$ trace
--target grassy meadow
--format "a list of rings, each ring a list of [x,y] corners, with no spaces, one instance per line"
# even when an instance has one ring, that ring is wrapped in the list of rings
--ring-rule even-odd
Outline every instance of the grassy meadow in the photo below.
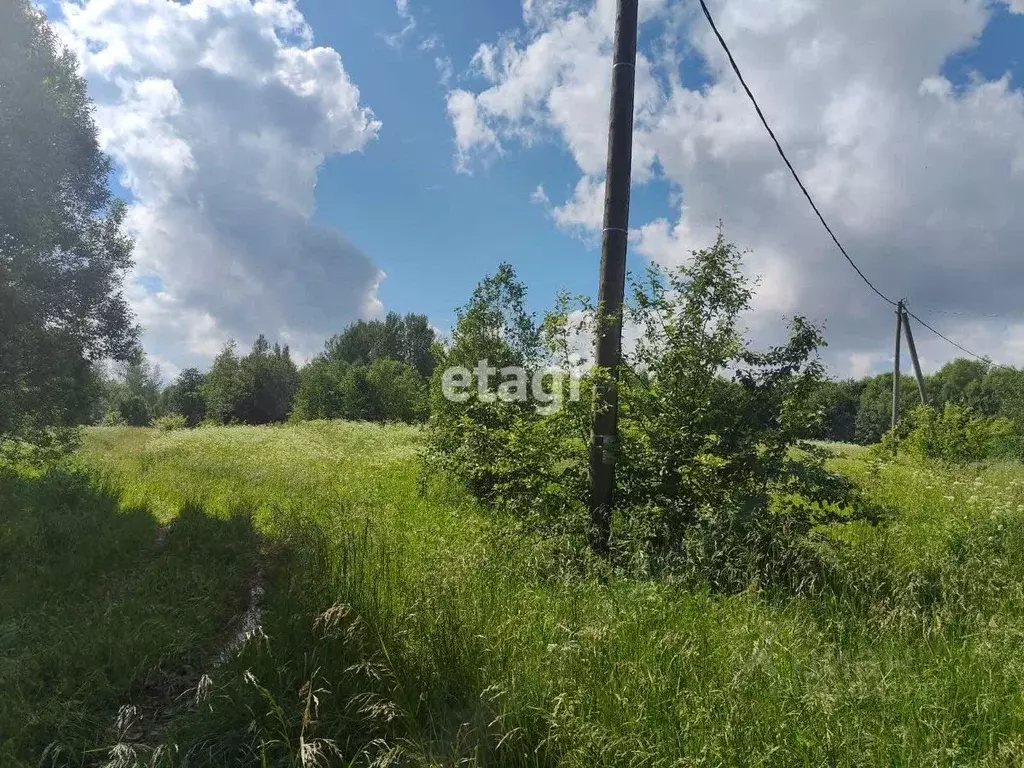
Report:
[[[310,766],[314,765],[763,766],[1021,765],[1024,761],[1024,466],[999,464],[956,471],[901,461],[881,463],[863,451],[838,450],[833,462],[888,512],[876,525],[860,522],[823,531],[813,540],[828,568],[824,587],[813,596],[794,597],[751,589],[723,596],[684,584],[631,580],[598,571],[588,578],[560,566],[551,543],[515,533],[439,480],[421,486],[418,428],[310,421],[294,426],[209,428],[168,432],[126,428],[91,429],[74,459],[47,471],[0,470],[0,765]]]

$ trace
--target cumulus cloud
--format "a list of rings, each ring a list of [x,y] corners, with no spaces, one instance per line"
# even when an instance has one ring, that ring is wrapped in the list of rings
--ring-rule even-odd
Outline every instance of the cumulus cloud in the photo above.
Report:
[[[468,172],[468,166],[471,151],[492,148],[500,152],[501,148],[496,134],[480,116],[477,101],[472,94],[464,90],[454,90],[447,95],[447,110],[454,127],[457,150],[456,165],[459,170]]]
[[[572,198],[564,204],[553,208],[551,213],[555,222],[561,227],[581,235],[596,235],[602,224],[605,192],[604,180],[584,175],[577,184]]]
[[[87,0],[62,3],[61,37],[77,53],[93,94],[102,145],[123,170],[121,181],[133,196],[128,225],[136,240],[137,282],[130,288],[134,306],[146,329],[146,348],[174,361],[198,362],[210,357],[229,336],[246,342],[262,332],[290,341],[299,349],[319,346],[323,338],[353,319],[380,311],[375,291],[383,275],[370,259],[339,232],[313,222],[317,170],[328,156],[359,151],[377,135],[381,125],[361,100],[336,51],[312,45],[312,33],[292,0]]]
[[[1009,362],[1024,363],[1019,336],[1005,316],[1020,318],[1019,289],[1024,277],[1018,246],[1024,233],[1024,96],[1007,77],[955,86],[940,74],[949,56],[974,47],[995,9],[986,0],[866,0],[856,3],[717,0],[711,9],[765,112],[823,212],[867,274],[893,298],[907,297],[916,310],[943,309],[959,314],[936,316],[934,324],[981,352]],[[643,46],[638,57],[634,184],[658,178],[668,181],[677,215],[671,220],[634,221],[633,252],[665,265],[684,262],[691,250],[712,243],[720,218],[730,238],[749,250],[748,267],[763,279],[751,326],[756,336],[778,336],[782,315],[804,314],[826,323],[832,365],[846,373],[891,357],[891,310],[863,285],[835,249],[785,169],[707,25],[690,4],[651,2],[641,3]],[[473,156],[490,147],[554,140],[570,149],[582,177],[571,200],[554,209],[558,225],[599,229],[601,211],[594,198],[603,174],[614,3],[523,0],[524,29],[479,47],[470,67],[482,85],[459,93],[455,135],[459,162],[470,169]],[[923,357],[933,368],[959,353],[923,331],[918,334]]]

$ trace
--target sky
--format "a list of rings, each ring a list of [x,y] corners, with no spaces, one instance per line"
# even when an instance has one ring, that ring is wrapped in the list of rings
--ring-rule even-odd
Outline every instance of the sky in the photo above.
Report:
[[[62,39],[79,57],[96,109],[102,147],[115,160],[114,190],[128,201],[137,264],[125,288],[144,331],[144,347],[168,378],[186,366],[206,367],[228,338],[246,348],[261,333],[289,344],[301,360],[319,352],[326,339],[356,319],[417,311],[446,333],[477,282],[505,260],[514,266],[537,313],[551,306],[558,291],[596,294],[615,0],[42,0]],[[1024,365],[1024,0],[709,0],[709,6],[760,104],[827,220],[870,280],[941,331],[1000,363]],[[641,0],[629,265],[635,273],[650,263],[672,268],[714,241],[718,226],[745,252],[745,268],[760,284],[747,324],[755,344],[779,342],[787,319],[799,314],[824,325],[829,346],[822,355],[835,375],[866,375],[891,367],[894,315],[845,263],[784,167],[693,0]],[[932,371],[961,353],[921,328],[915,333],[925,369]]]

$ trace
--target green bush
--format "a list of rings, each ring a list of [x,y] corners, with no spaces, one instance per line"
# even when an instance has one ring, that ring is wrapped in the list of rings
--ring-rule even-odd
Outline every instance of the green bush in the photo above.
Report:
[[[1006,458],[1017,453],[1018,445],[1012,422],[1005,418],[985,417],[969,406],[947,403],[941,409],[920,405],[912,414],[909,433],[899,442],[910,454],[920,458],[941,460],[949,463],[962,465],[994,458]]]
[[[614,563],[644,576],[669,572],[701,578],[717,589],[743,589],[752,581],[802,585],[814,566],[814,555],[803,543],[816,525],[874,514],[852,488],[824,469],[824,457],[801,442],[813,435],[821,410],[812,399],[824,376],[815,351],[823,342],[817,329],[801,318],[794,318],[787,343],[762,352],[750,349],[737,323],[753,295],[740,269],[740,253],[721,239],[711,248],[693,254],[692,264],[672,271],[650,270],[646,282],[635,284],[627,320],[641,332],[635,349],[626,353],[619,374],[620,442],[617,451],[617,507],[613,537]],[[451,403],[440,394],[441,370],[456,364],[472,370],[481,359],[496,367],[555,368],[566,386],[572,337],[564,301],[541,327],[524,310],[525,290],[506,265],[495,275],[484,280],[458,318],[451,348],[434,376],[427,451],[428,466],[454,474],[477,499],[550,537],[562,538],[569,551],[580,551],[590,522],[587,513],[591,387],[609,372],[596,370],[584,382],[577,402],[563,397],[561,410],[542,414],[533,402],[504,402],[479,392],[474,375],[465,403]]]
[[[127,425],[118,409],[110,409],[105,413],[100,421],[100,426],[109,427],[123,426]]]
[[[171,431],[180,430],[188,428],[188,422],[186,416],[176,413],[171,413],[158,418],[153,422],[153,426],[162,431]]]

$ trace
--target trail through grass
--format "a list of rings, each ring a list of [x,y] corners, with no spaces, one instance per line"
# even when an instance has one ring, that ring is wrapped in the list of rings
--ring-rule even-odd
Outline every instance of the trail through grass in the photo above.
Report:
[[[146,738],[155,738],[174,713],[179,697],[195,684],[246,598],[245,584],[257,553],[257,542],[248,519],[238,516],[215,519],[194,507],[183,508],[164,524],[143,506],[119,507],[118,498],[79,473],[55,470],[43,475],[0,471],[0,692],[0,765],[11,765],[47,754],[46,764],[72,765],[119,738],[115,725],[121,708],[135,706],[141,718],[122,718],[122,731],[147,729]]]
[[[109,722],[123,703],[140,705],[142,721],[118,748],[129,764],[184,765],[554,765],[1019,765],[1024,755],[1024,469],[1007,465],[952,473],[910,464],[877,465],[854,453],[833,460],[893,512],[889,521],[823,533],[817,545],[827,553],[829,588],[816,597],[713,595],[684,585],[564,575],[546,543],[507,533],[455,490],[436,484],[419,495],[416,429],[328,422],[275,428],[238,427],[164,433],[128,429],[92,430],[78,460],[92,483],[60,493],[51,485],[67,479],[8,478],[4,492],[19,511],[4,520],[0,627],[5,659],[0,685],[12,681],[35,729],[11,707],[0,710],[8,759],[32,764],[49,737],[67,749],[103,748],[78,760],[98,763],[111,758]],[[216,668],[210,656],[243,606],[255,561],[268,562],[264,622],[229,663]],[[191,685],[175,706],[145,705],[151,671],[169,693]],[[182,545],[162,550],[156,533],[163,523]],[[41,514],[64,533],[29,533]],[[48,667],[46,647],[80,662]],[[90,627],[93,645],[71,640],[81,624]],[[71,551],[75,567],[65,572],[58,553]],[[20,586],[8,580],[14,566],[28,575]],[[9,647],[28,660],[8,665]]]

